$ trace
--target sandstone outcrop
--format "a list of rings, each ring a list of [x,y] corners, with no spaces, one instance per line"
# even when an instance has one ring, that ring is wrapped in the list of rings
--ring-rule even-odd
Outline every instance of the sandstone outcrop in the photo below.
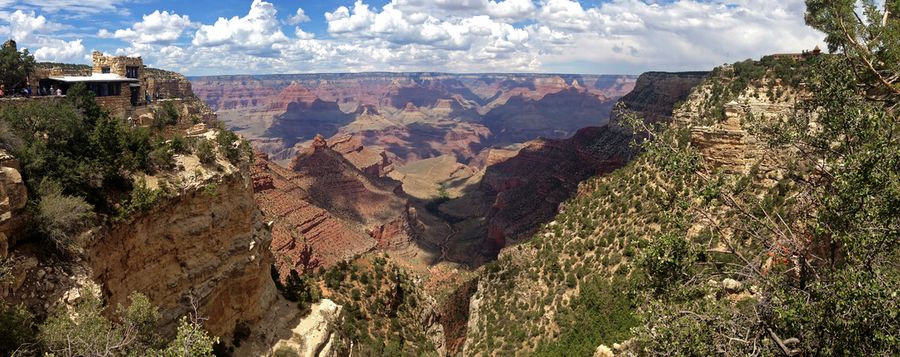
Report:
[[[0,148],[0,258],[6,258],[8,253],[9,246],[14,245],[23,234],[22,230],[26,219],[25,209],[28,199],[28,192],[20,172],[19,162],[5,151]]]
[[[276,264],[282,274],[287,274],[292,268],[301,271],[310,271],[319,267],[328,267],[338,262],[373,249],[377,243],[374,239],[344,221],[312,203],[308,192],[298,182],[298,174],[269,161],[265,154],[259,154],[256,159],[253,169],[255,199],[264,213],[267,221],[271,222],[273,239],[272,250],[276,257]]]
[[[295,157],[288,169],[272,162],[263,154],[258,155],[252,172],[257,201],[268,219],[273,222],[273,247],[281,273],[285,274],[291,269],[302,271],[329,266],[373,249],[402,249],[415,240],[418,223],[416,212],[400,194],[402,190],[398,182],[377,174],[389,166],[381,166],[385,158],[374,165],[364,165],[367,149],[355,150],[360,147],[351,139],[330,144],[321,136],[317,136],[310,147],[306,148]],[[347,159],[345,155],[357,158],[356,164]],[[335,151],[332,147],[342,149],[346,154]]]
[[[620,101],[627,110],[638,113],[644,117],[647,122],[670,121],[677,103],[685,101],[690,94],[692,89],[698,85],[708,76],[709,72],[648,72],[640,75],[635,84],[634,90],[622,97]]]
[[[334,323],[339,323],[343,316],[343,307],[328,299],[324,299],[317,303],[312,305],[310,314],[302,319],[298,325],[291,330],[291,337],[277,342],[271,353],[290,351],[301,357],[328,357],[337,355],[333,348],[336,338],[334,328]]]
[[[360,170],[371,177],[382,177],[388,175],[394,168],[393,162],[388,157],[386,151],[371,148],[364,145],[362,139],[358,135],[348,134],[339,134],[328,140],[329,146],[349,161]]]
[[[274,298],[276,291],[269,272],[273,259],[269,248],[271,237],[254,200],[249,170],[226,166],[225,172],[207,172],[200,181],[189,184],[184,192],[158,203],[148,212],[134,215],[123,222],[113,225],[85,248],[94,280],[101,284],[106,302],[113,306],[126,303],[127,296],[135,291],[145,293],[162,313],[161,327],[169,333],[173,333],[178,317],[192,313],[195,306],[198,313],[208,318],[204,325],[212,335],[228,337],[238,323],[254,324]]]

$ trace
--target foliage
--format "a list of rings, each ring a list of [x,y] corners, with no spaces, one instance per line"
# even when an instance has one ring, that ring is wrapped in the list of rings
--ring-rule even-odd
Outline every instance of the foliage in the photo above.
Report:
[[[215,140],[218,144],[219,151],[233,164],[237,164],[241,162],[241,154],[245,152],[240,146],[240,140],[236,134],[228,130],[219,130]]]
[[[212,337],[203,329],[199,319],[196,317],[190,318],[186,317],[182,317],[180,321],[175,339],[169,343],[165,349],[159,352],[148,353],[152,355],[171,357],[213,357],[213,346],[219,342],[218,337]]]
[[[560,337],[554,341],[541,343],[535,352],[534,356],[592,355],[597,346],[601,344],[609,345],[627,339],[630,333],[629,329],[638,323],[633,313],[632,301],[624,287],[626,283],[625,279],[618,277],[610,281],[603,278],[595,277],[582,284],[580,293],[571,303],[570,307],[562,321],[561,327],[563,331]]]
[[[854,14],[854,1],[808,1],[808,23],[827,33],[831,49],[844,55],[812,58],[803,69],[805,88],[811,93],[798,104],[794,113],[775,120],[753,122],[753,129],[770,151],[778,152],[783,178],[773,185],[761,185],[755,171],[745,177],[705,172],[696,173],[698,190],[685,198],[699,205],[681,220],[713,226],[704,239],[727,247],[722,258],[689,260],[676,264],[638,264],[637,269],[648,276],[681,281],[679,295],[645,296],[651,303],[641,310],[642,325],[634,331],[641,352],[683,355],[725,354],[894,355],[900,352],[900,304],[895,296],[900,287],[896,263],[900,252],[900,142],[896,134],[900,129],[896,110],[899,99],[891,80],[896,78],[897,18],[885,15],[868,2],[864,2],[864,17]],[[723,276],[738,276],[751,294],[745,295],[709,288],[706,284]],[[660,255],[652,243],[645,255]],[[663,170],[666,175],[683,170]]]
[[[7,356],[11,356],[15,353],[27,353],[32,350],[36,332],[34,324],[34,317],[23,305],[13,306],[0,302],[0,337],[0,355]]]
[[[11,46],[3,45],[0,49],[0,76],[1,84],[5,86],[6,93],[11,93],[17,86],[25,81],[27,77],[33,70],[35,63],[34,59],[27,49],[19,51]]]
[[[65,101],[57,101],[46,103],[27,102],[22,104],[0,108],[0,121],[4,121],[21,144],[12,148],[12,153],[22,164],[23,175],[30,192],[36,192],[41,180],[49,179],[59,183],[66,195],[83,197],[101,212],[110,212],[113,203],[108,201],[110,193],[130,190],[130,180],[126,179],[128,172],[146,168],[148,164],[148,157],[152,147],[147,130],[126,128],[119,120],[111,118],[96,105],[92,93],[82,85],[75,85],[70,90]]]
[[[102,313],[104,308],[102,302],[97,296],[98,292],[90,288],[81,289],[81,295],[74,307],[73,314],[63,308],[50,316],[41,324],[38,338],[46,352],[61,356],[73,356],[122,355],[138,353],[152,347],[157,341],[155,334],[156,323],[159,318],[159,314],[146,297],[136,292],[129,297],[131,303],[127,308],[119,306],[117,312],[120,322],[114,322],[105,318]]]
[[[667,234],[652,240],[648,246],[644,248],[641,255],[636,264],[647,280],[649,287],[653,288],[657,294],[661,294],[673,287],[678,287],[693,276],[693,266],[697,260],[698,250],[693,244],[682,236],[671,234]]]
[[[98,356],[102,355],[167,356],[191,357],[196,356],[212,356],[213,345],[218,342],[218,338],[210,337],[202,327],[201,320],[195,316],[182,318],[175,338],[167,342],[157,334],[157,325],[161,315],[144,294],[132,293],[129,297],[130,304],[126,307],[118,306],[113,319],[107,319],[103,313],[104,307],[96,291],[91,288],[85,288],[80,291],[80,296],[76,302],[73,310],[60,309],[50,316],[39,327],[38,340],[45,352],[58,356]]]
[[[344,307],[344,320],[333,322],[337,341],[350,341],[350,344],[338,344],[334,347],[338,355],[370,355],[374,356],[427,355],[437,355],[434,346],[427,338],[427,332],[420,319],[421,311],[417,308],[423,299],[409,274],[383,257],[366,257],[355,263],[341,262],[317,277],[323,280],[328,289],[323,289],[323,295]]]
[[[61,256],[68,257],[74,254],[80,248],[77,239],[82,230],[90,226],[92,221],[95,217],[92,207],[81,198],[63,194],[62,189],[58,184],[45,178],[39,189],[40,199],[37,205],[37,212],[36,216],[37,230],[51,249]]]
[[[147,187],[146,180],[140,179],[134,187],[128,200],[122,207],[118,213],[118,218],[124,218],[136,213],[143,213],[147,212],[153,207],[163,194],[163,191],[159,189],[152,189]]]
[[[154,119],[152,125],[155,128],[159,129],[164,127],[178,124],[180,117],[180,115],[173,102],[171,101],[163,101],[161,107],[154,110]]]
[[[201,163],[206,164],[211,164],[215,162],[216,158],[216,154],[212,145],[209,140],[201,139],[195,151]]]
[[[292,269],[282,283],[277,270],[273,265],[272,270],[272,276],[275,283],[276,287],[286,299],[293,302],[297,302],[301,310],[308,311],[309,305],[317,301],[322,297],[314,279],[306,276],[301,276],[296,270]]]
[[[157,171],[165,171],[170,169],[175,166],[174,160],[174,156],[176,152],[171,144],[160,140],[154,145],[154,149],[149,153],[149,165],[152,170]]]

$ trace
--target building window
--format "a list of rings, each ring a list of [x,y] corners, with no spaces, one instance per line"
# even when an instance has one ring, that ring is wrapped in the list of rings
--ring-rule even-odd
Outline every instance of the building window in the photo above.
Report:
[[[88,87],[97,97],[120,96],[121,94],[121,83],[89,83]]]
[[[109,74],[110,72],[110,67],[102,67],[101,69],[101,73],[105,74]]]
[[[127,67],[126,68],[126,77],[129,78],[135,78],[135,79],[139,78],[139,67],[133,66],[129,66]]]

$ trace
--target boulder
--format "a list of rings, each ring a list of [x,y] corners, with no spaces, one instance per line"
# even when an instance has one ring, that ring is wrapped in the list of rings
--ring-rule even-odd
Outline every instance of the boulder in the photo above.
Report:
[[[319,303],[312,306],[312,310],[308,316],[302,319],[298,325],[292,331],[292,336],[286,340],[279,340],[271,352],[290,350],[301,357],[317,357],[331,356],[335,354],[333,350],[334,342],[333,332],[331,328],[333,322],[339,320],[342,316],[342,306],[338,305],[331,300],[327,299],[323,299]]]
[[[743,289],[743,284],[735,279],[727,278],[722,281],[722,287],[729,293],[740,293]]]
[[[601,345],[599,346],[598,346],[594,354],[593,353],[593,357],[613,357],[614,355],[611,349],[605,345]]]

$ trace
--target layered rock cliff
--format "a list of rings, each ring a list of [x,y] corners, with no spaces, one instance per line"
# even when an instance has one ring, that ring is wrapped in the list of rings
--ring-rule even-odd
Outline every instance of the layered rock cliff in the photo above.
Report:
[[[194,311],[208,318],[204,325],[212,335],[229,337],[239,323],[254,324],[261,316],[277,294],[269,271],[274,259],[270,251],[271,235],[253,198],[253,188],[249,171],[221,162],[227,168],[222,172],[212,172],[197,168],[205,176],[177,195],[160,201],[149,211],[129,217],[126,221],[112,225],[105,233],[85,247],[87,258],[94,280],[100,284],[107,302],[113,304],[124,304],[128,295],[135,291],[144,293],[160,308],[163,329],[172,331],[179,317]]]
[[[398,163],[445,155],[455,155],[464,163],[478,154],[478,150],[491,145],[517,143],[542,137],[563,138],[573,135],[580,127],[605,124],[613,102],[633,88],[635,78],[628,76],[613,76],[510,74],[461,75],[430,73],[368,73],[364,74],[330,74],[204,77],[191,78],[199,97],[212,106],[228,125],[254,141],[257,148],[280,160],[292,158],[298,144],[307,146],[317,133],[326,137],[349,133],[363,135],[366,145],[386,151]]]
[[[345,141],[331,145],[319,135],[312,145],[299,153],[288,168],[272,163],[265,154],[259,155],[253,169],[256,198],[269,220],[273,221],[274,242],[273,249],[278,259],[278,265],[284,274],[291,269],[302,271],[329,266],[375,248],[389,250],[404,248],[416,239],[418,225],[416,211],[402,196],[402,189],[397,181],[378,175],[386,166],[380,166],[387,158],[377,154],[381,159],[369,166],[364,156],[369,152]],[[343,153],[336,151],[331,147],[342,149]],[[355,164],[346,157],[357,159]]]

